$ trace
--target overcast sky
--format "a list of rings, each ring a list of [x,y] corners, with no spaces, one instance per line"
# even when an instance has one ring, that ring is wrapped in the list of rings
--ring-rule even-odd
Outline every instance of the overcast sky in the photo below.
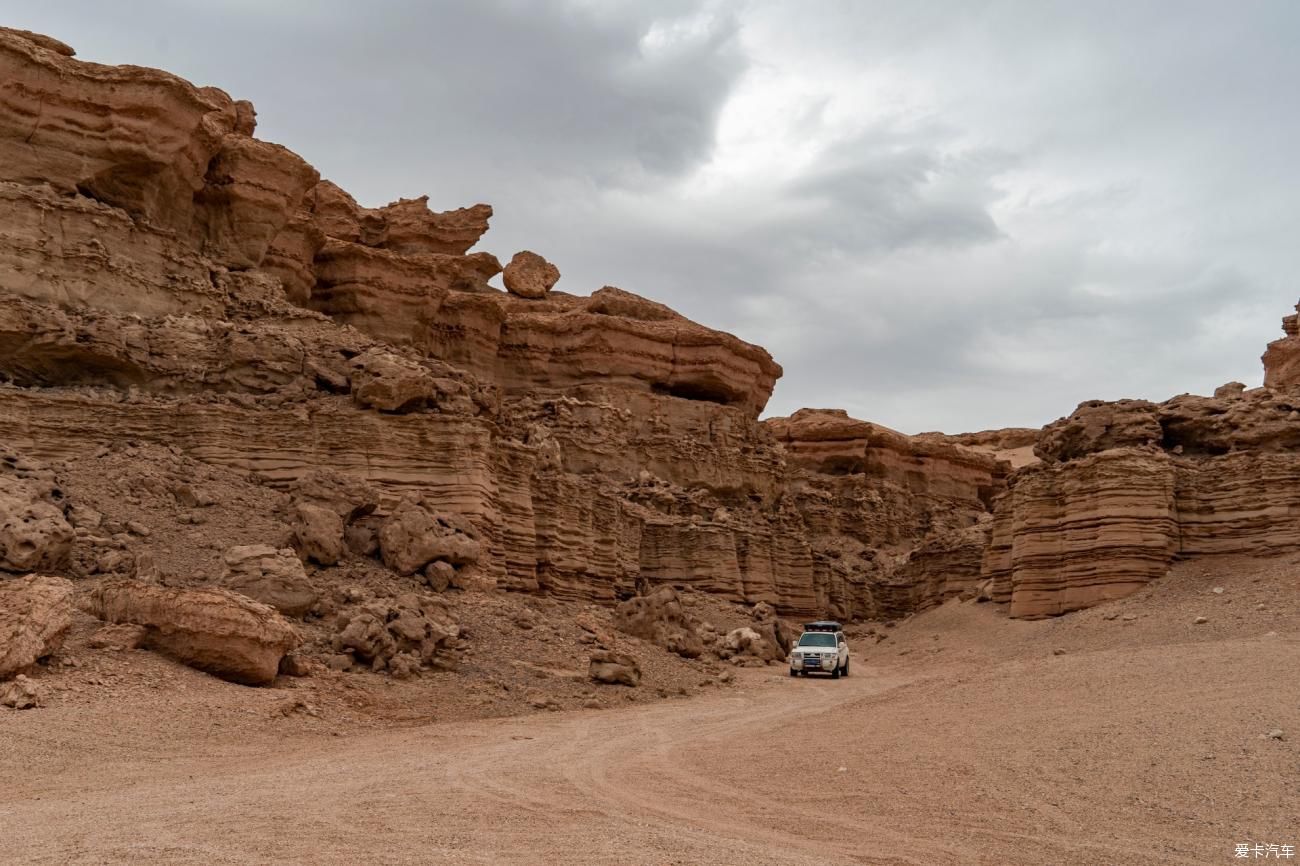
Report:
[[[581,295],[610,283],[661,301],[700,321],[765,346],[786,368],[767,413],[784,415],[802,406],[833,407],[910,432],[1044,424],[1086,399],[1206,393],[1225,381],[1261,382],[1259,356],[1300,294],[1300,4],[1291,0],[1064,2],[761,0],[354,2],[235,0],[36,3],[0,0],[4,24],[45,32],[72,44],[84,60],[157,66],[256,103],[260,137],[291,147],[368,206],[427,193],[436,210],[488,201],[497,213],[480,247],[504,259],[526,247],[552,259],[564,274],[558,288]]]

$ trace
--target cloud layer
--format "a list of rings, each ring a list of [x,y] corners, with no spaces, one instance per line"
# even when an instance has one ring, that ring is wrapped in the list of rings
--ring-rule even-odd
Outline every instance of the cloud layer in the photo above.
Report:
[[[94,3],[6,4],[5,23],[49,33],[73,44],[84,59],[160,66],[258,104],[261,136],[289,145],[367,204],[427,193],[436,207],[490,201],[498,213],[483,246],[503,256],[530,247],[558,262],[564,290],[582,294],[612,283],[668,303],[688,315],[766,346],[787,369],[768,411],[781,415],[805,405],[846,407],[854,414],[910,431],[1042,424],[1086,399],[1205,392],[1230,379],[1259,383],[1258,356],[1297,296],[1300,169],[1297,165],[1300,6],[1287,0],[1224,3],[926,2],[632,2],[488,0],[418,4],[147,0],[124,6]]]

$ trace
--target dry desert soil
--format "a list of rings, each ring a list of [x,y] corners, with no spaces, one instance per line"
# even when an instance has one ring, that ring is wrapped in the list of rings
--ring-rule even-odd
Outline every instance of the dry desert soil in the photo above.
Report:
[[[0,713],[0,822],[4,863],[226,863],[975,864],[1228,863],[1240,843],[1300,843],[1300,627],[1300,558],[1196,560],[1129,598],[1049,621],[1010,621],[989,605],[955,601],[902,623],[880,644],[860,641],[851,678],[788,679],[782,666],[738,669],[735,684],[684,698],[497,718],[375,723],[332,706],[292,712],[297,691],[235,687],[158,658],[178,678],[165,705],[119,680],[117,688],[31,713]]]

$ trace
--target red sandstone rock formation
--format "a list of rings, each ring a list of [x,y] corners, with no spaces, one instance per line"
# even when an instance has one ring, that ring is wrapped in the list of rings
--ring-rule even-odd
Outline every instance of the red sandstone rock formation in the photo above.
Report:
[[[1034,450],[1047,462],[1020,470],[1010,478],[1010,491],[999,498],[983,574],[993,579],[995,600],[1009,602],[1012,616],[1038,617],[1074,610],[1129,593],[1166,572],[1173,558],[1216,553],[1268,553],[1293,549],[1300,538],[1300,527],[1292,516],[1297,503],[1294,480],[1300,470],[1300,399],[1268,388],[1245,391],[1229,389],[1216,397],[1183,395],[1159,404],[1136,400],[1082,403],[1073,414],[1045,427]]]
[[[423,197],[366,209],[285,148],[256,139],[253,107],[155,70],[82,63],[54,39],[0,29],[0,378],[4,441],[39,458],[82,458],[120,439],[170,445],[199,460],[247,471],[292,493],[290,542],[304,559],[324,566],[351,556],[379,557],[406,580],[434,586],[489,586],[614,603],[660,585],[703,590],[791,615],[895,618],[973,591],[979,559],[1013,615],[1040,616],[1085,606],[1158,577],[1172,554],[1290,547],[1297,535],[1289,514],[1300,411],[1287,394],[1295,317],[1266,357],[1269,389],[1165,402],[1090,403],[1046,430],[910,436],[827,409],[758,422],[782,368],[762,348],[691,321],[662,305],[610,286],[584,297],[553,291],[553,267],[526,259],[504,277],[518,295],[488,287],[502,263],[479,246],[492,213],[487,204],[435,213]],[[419,617],[408,603],[348,623],[347,649],[364,662],[406,670],[427,662]],[[255,680],[274,671],[257,637],[248,652],[220,665]],[[409,607],[412,635],[394,636],[380,618]],[[141,605],[189,623],[188,606],[170,598]]]
[[[1285,336],[1268,344],[1266,351],[1261,360],[1265,370],[1264,387],[1277,390],[1292,390],[1300,383],[1300,303],[1296,307],[1297,312],[1284,317],[1282,323]]]

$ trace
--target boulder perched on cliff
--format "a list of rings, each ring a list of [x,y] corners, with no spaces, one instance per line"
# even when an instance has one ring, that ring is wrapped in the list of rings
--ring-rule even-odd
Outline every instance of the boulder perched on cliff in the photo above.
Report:
[[[1243,382],[1233,381],[1219,386],[1215,389],[1213,396],[1217,399],[1232,399],[1241,396],[1247,390],[1247,386]]]
[[[58,650],[73,622],[73,584],[64,578],[41,575],[29,575],[14,579],[0,578],[0,680],[10,678]]]
[[[62,510],[42,496],[38,486],[26,480],[0,473],[0,570],[17,572],[61,570],[67,563],[75,536],[74,530],[65,518]]]
[[[503,282],[508,291],[523,298],[534,299],[544,299],[561,276],[557,267],[538,254],[528,251],[520,251],[513,256],[503,273]]]
[[[589,665],[589,678],[595,682],[609,684],[618,684],[635,687],[640,683],[642,672],[638,661],[632,656],[606,649],[601,649],[591,653]]]
[[[103,582],[90,593],[86,603],[90,612],[107,622],[140,624],[148,629],[147,646],[221,678],[249,685],[266,685],[274,680],[282,657],[302,642],[294,627],[271,607],[223,588],[192,589],[167,588],[125,579]]]
[[[698,658],[706,649],[697,631],[697,625],[684,609],[676,592],[671,586],[663,586],[644,596],[637,596],[622,602],[616,607],[614,625],[620,631],[652,642],[678,655],[688,658]]]
[[[340,614],[336,621],[339,630],[333,641],[335,651],[352,653],[355,658],[377,670],[387,670],[402,678],[420,667],[432,665],[438,661],[438,656],[454,647],[460,632],[445,603],[439,598],[407,592],[393,599],[379,599]]]
[[[379,530],[379,546],[384,563],[402,574],[413,574],[431,562],[441,560],[456,566],[471,565],[477,562],[481,554],[481,546],[472,527],[466,520],[458,515],[438,511],[428,500],[406,500],[398,505],[384,521]]]
[[[287,616],[298,618],[304,616],[317,601],[318,593],[308,578],[299,559],[290,548],[277,549],[269,545],[232,546],[224,555],[224,571],[219,583],[226,588],[273,607]],[[333,517],[333,512],[322,512]]]

